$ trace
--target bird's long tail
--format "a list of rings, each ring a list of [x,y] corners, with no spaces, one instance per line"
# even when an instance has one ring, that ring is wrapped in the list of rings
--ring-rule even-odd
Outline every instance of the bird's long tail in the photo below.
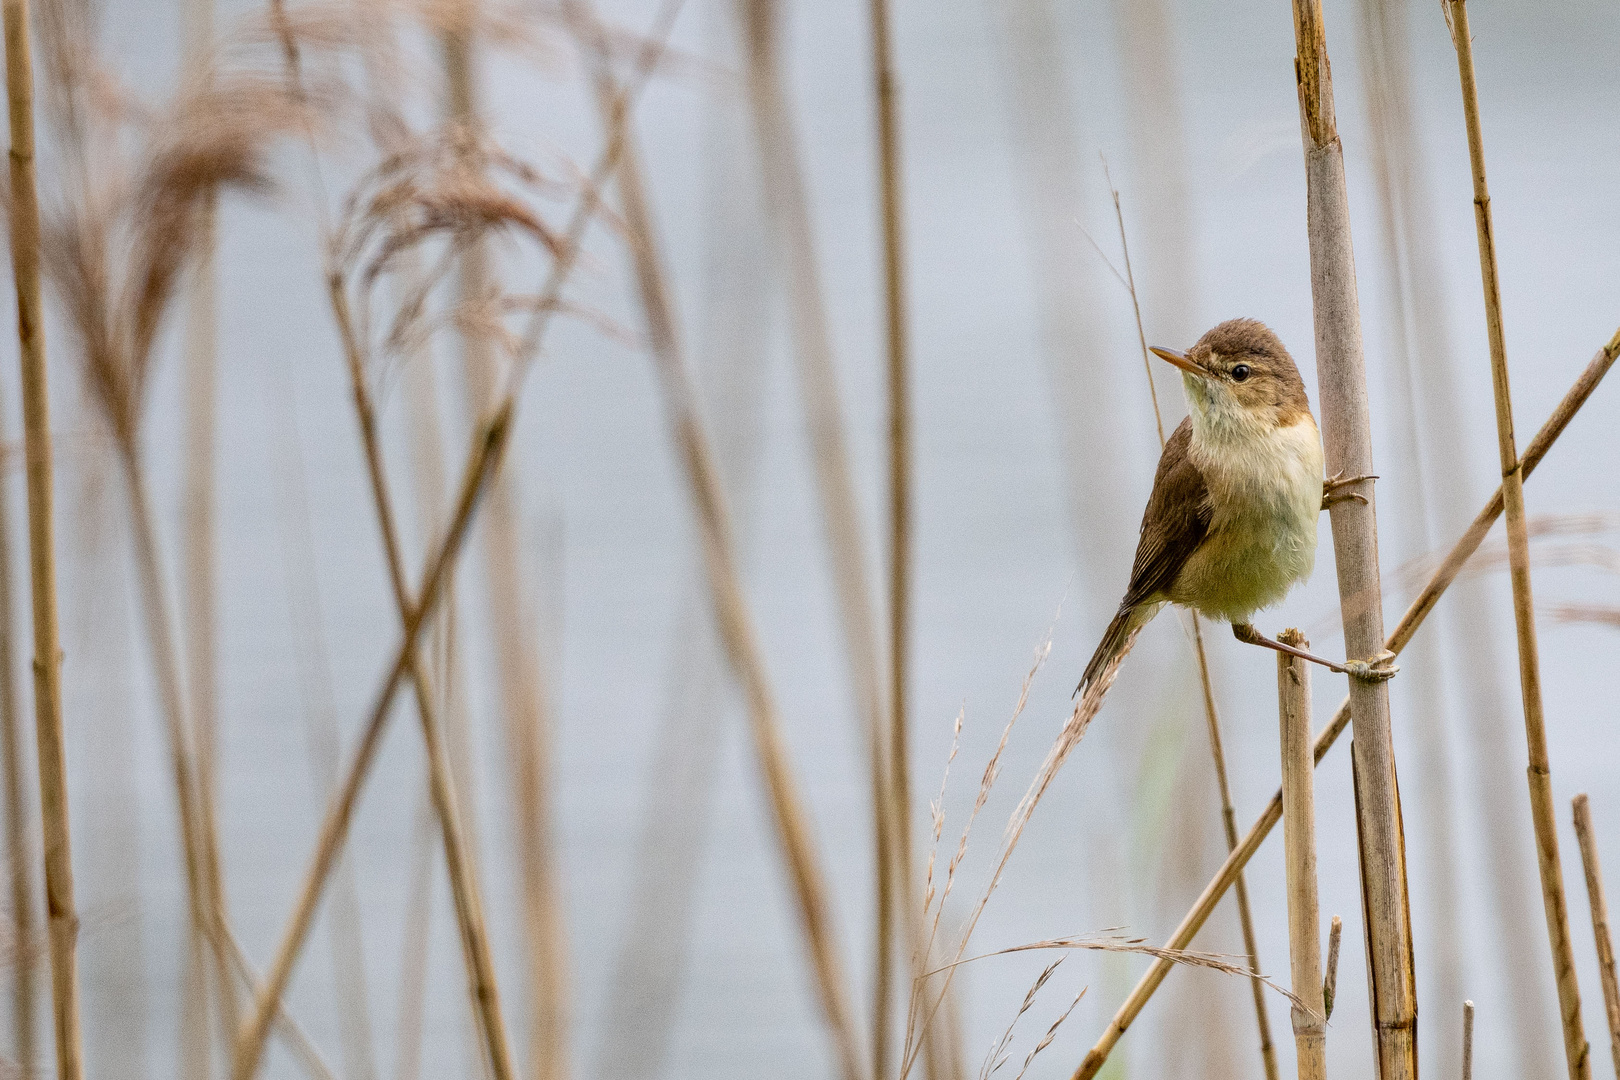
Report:
[[[1126,654],[1134,643],[1136,633],[1156,614],[1160,604],[1122,604],[1108,626],[1102,639],[1087,666],[1082,679],[1076,689],[1075,697],[1081,694],[1098,679],[1111,661]]]

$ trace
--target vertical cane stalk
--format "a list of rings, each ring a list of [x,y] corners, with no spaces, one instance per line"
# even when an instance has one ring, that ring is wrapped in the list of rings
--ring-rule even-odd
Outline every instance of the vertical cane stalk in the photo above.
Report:
[[[1342,149],[1336,128],[1331,73],[1319,0],[1293,0],[1296,64],[1307,189],[1307,212],[1317,361],[1326,467],[1329,473],[1362,477],[1373,472],[1368,401]],[[1357,788],[1357,822],[1374,1031],[1382,1080],[1417,1080],[1416,992],[1401,816],[1386,682],[1351,678],[1350,695],[1354,732],[1352,751]],[[1372,484],[1366,479],[1358,485],[1365,501],[1346,500],[1332,506],[1331,520],[1346,647],[1352,658],[1370,659],[1385,649]]]
[[[1447,5],[1458,62],[1473,184],[1475,216],[1492,375],[1522,697],[1529,758],[1527,773],[1546,921],[1558,994],[1567,1065],[1571,1080],[1581,1080],[1590,1075],[1589,1049],[1580,1014],[1580,997],[1569,926],[1553,803],[1530,572],[1521,465],[1516,448],[1502,318],[1496,251],[1485,165],[1471,40],[1465,0],[1450,0]]]
[[[1326,1080],[1325,1040],[1326,1028],[1325,984],[1322,977],[1316,859],[1314,799],[1314,762],[1312,757],[1310,679],[1307,661],[1279,653],[1278,674],[1283,815],[1292,988],[1301,1001],[1292,1008],[1299,1080]],[[1309,645],[1300,631],[1289,629],[1279,634],[1278,641],[1304,649]]]
[[[1617,1075],[1620,1075],[1620,985],[1617,981],[1615,956],[1595,837],[1592,826],[1588,796],[1582,792],[1573,798],[1573,818],[1583,862],[1608,1027]]]
[[[62,707],[61,661],[55,575],[51,440],[41,286],[41,229],[35,175],[32,71],[27,0],[5,0],[0,9],[4,25],[10,145],[10,229],[22,376],[34,641],[35,716],[44,848],[46,916],[52,974],[52,1003],[58,1078],[80,1080],[82,1073],[76,949],[78,921],[74,905]]]

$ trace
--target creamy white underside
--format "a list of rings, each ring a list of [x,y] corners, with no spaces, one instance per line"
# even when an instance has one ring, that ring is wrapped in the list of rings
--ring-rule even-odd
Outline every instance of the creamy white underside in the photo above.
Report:
[[[1175,580],[1167,599],[1213,617],[1237,623],[1247,622],[1254,612],[1279,602],[1297,582],[1308,576],[1313,569],[1323,490],[1323,456],[1318,430],[1308,411],[1284,428],[1242,410],[1225,386],[1209,386],[1191,376],[1185,378],[1192,418],[1191,458],[1205,476],[1214,512],[1207,536]]]

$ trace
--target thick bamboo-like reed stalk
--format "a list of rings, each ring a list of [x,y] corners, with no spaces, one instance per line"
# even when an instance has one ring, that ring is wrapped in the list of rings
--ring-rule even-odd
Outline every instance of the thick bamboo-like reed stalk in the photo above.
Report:
[[[1503,512],[1503,494],[1499,487],[1411,604],[1384,645],[1397,655],[1410,641]],[[1165,945],[1167,949],[1187,949],[1226,892],[1282,816],[1282,794],[1279,790],[1203,891]],[[1620,329],[1593,358],[1532,441],[1522,458],[1523,476],[1527,479],[1620,356]],[[1169,960],[1157,959],[1143,975],[1073,1075],[1073,1080],[1090,1080],[1102,1067],[1112,1050],[1164,980],[1173,965]],[[1351,721],[1351,701],[1346,698],[1314,743],[1313,756],[1318,765]]]
[[[1502,320],[1500,290],[1467,9],[1464,0],[1448,0],[1447,9],[1457,54],[1473,184],[1473,194],[1495,406],[1522,697],[1529,758],[1527,773],[1546,921],[1559,1002],[1567,1065],[1572,1080],[1590,1076],[1590,1049],[1584,1033],[1556,829],[1535,623],[1521,469],[1516,447]]]
[[[879,777],[874,783],[874,798],[887,795],[889,806],[874,808],[880,856],[889,880],[880,882],[873,1021],[873,1077],[882,1080],[889,1060],[895,922],[908,941],[917,939],[918,927],[913,903],[909,773],[908,681],[910,668],[911,544],[911,434],[909,333],[905,276],[904,220],[897,77],[894,69],[890,0],[869,0],[878,145],[887,359],[889,482],[889,651],[888,740],[873,740],[874,750],[887,748],[888,782]],[[886,817],[889,848],[883,850]]]
[[[530,1076],[535,1080],[564,1080],[569,1064],[567,938],[559,892],[557,859],[549,794],[552,721],[543,682],[545,668],[532,615],[524,601],[528,596],[515,474],[509,472],[495,480],[486,506],[482,539],[508,761],[524,918],[530,1005]],[[442,40],[451,120],[469,132],[478,131],[480,122],[475,94],[471,23],[477,12],[468,4]],[[476,334],[462,335],[462,358],[468,390],[467,399],[475,414],[490,406],[496,396],[496,361],[490,341]],[[475,238],[464,247],[456,285],[463,301],[475,301],[485,293],[490,277],[488,247]]]
[[[406,654],[429,767],[430,792],[440,821],[450,885],[466,962],[470,993],[494,1080],[516,1080],[478,883],[464,834],[431,682],[419,650],[413,644]],[[401,542],[361,349],[342,277],[335,270],[329,277],[329,298],[342,340],[376,514],[399,619],[408,635],[422,620],[410,594]]]
[[[1462,1080],[1472,1080],[1473,1070],[1473,1034],[1475,1007],[1471,1000],[1465,1000],[1464,1005],[1462,1051],[1462,1067],[1461,1072]]]
[[[1307,662],[1295,656],[1278,654],[1279,719],[1285,859],[1292,988],[1303,1004],[1293,1005],[1292,1021],[1296,1044],[1297,1068],[1299,1080],[1326,1080],[1325,1038],[1326,1034],[1325,985],[1322,974],[1315,842],[1314,761],[1312,757],[1310,676]],[[1302,633],[1290,628],[1277,636],[1279,641],[1303,649],[1309,646]]]
[[[36,1059],[36,941],[33,844],[29,840],[21,702],[16,679],[15,630],[15,597],[11,545],[11,510],[9,498],[9,463],[0,451],[0,780],[3,784],[6,821],[6,864],[10,879],[11,927],[13,938],[11,1013],[15,1062],[25,1075],[33,1072]],[[5,432],[0,424],[0,445],[5,445]]]
[[[17,305],[24,422],[34,643],[34,696],[45,872],[45,905],[52,975],[53,1022],[58,1080],[81,1080],[82,1068],[76,949],[78,920],[74,903],[62,707],[61,663],[55,574],[51,439],[41,285],[41,227],[35,176],[33,83],[27,0],[4,0],[0,7],[4,27],[10,148],[10,234]]]
[[[770,801],[779,844],[791,879],[823,1019],[828,1027],[839,1069],[846,1080],[864,1077],[852,1008],[831,923],[831,905],[819,854],[782,737],[779,715],[754,626],[743,596],[729,517],[707,434],[698,416],[696,396],[687,375],[657,238],[632,132],[615,122],[619,97],[601,49],[590,49],[598,100],[609,136],[623,145],[617,176],[623,214],[651,351],[663,391],[671,433],[699,519],[706,567],[720,629],[734,670],[744,689],[756,755]],[[565,6],[583,44],[601,33],[586,6],[576,0]]]
[[[328,806],[315,849],[290,918],[264,982],[237,1035],[232,1080],[250,1080],[257,1072],[270,1024],[312,924],[316,908],[343,845],[361,789],[373,762],[396,694],[409,673],[422,628],[438,608],[447,579],[459,553],[489,478],[498,470],[510,428],[513,404],[510,398],[477,433],[446,532],[429,559],[415,605],[409,609],[401,641],[371,709],[349,768]]]
[[[1293,0],[1296,64],[1307,189],[1307,221],[1325,464],[1329,473],[1358,478],[1373,473],[1369,412],[1343,156],[1335,121],[1331,73],[1319,0]],[[1355,735],[1352,746],[1357,784],[1357,823],[1373,1022],[1381,1080],[1417,1080],[1416,991],[1404,849],[1387,682],[1351,678],[1350,689]],[[1385,647],[1374,497],[1370,479],[1361,483],[1363,499],[1337,502],[1330,512],[1346,649],[1352,658],[1371,659]]]
[[[1582,792],[1573,798],[1573,819],[1583,863],[1607,1021],[1616,1073],[1620,1076],[1620,982],[1617,982],[1615,957],[1597,847],[1592,823],[1588,796]]]
[[[1213,763],[1221,806],[1222,826],[1229,854],[1237,845],[1236,821],[1224,755],[1224,743],[1198,613],[1190,612],[1190,621]],[[1254,977],[1250,981],[1258,1028],[1262,1064],[1267,1080],[1277,1080],[1278,1070],[1271,1034],[1264,982],[1260,977],[1260,965],[1246,882],[1240,873],[1234,885],[1245,952]],[[1161,452],[1166,444],[1165,429],[1153,375],[1123,215],[1120,193],[1113,187],[1110,176],[1110,186],[1121,242],[1126,284],[1131,296],[1140,349],[1147,378]]]

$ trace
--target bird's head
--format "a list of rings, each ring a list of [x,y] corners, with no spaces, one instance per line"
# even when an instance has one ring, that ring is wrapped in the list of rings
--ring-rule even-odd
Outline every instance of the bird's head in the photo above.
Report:
[[[1295,363],[1275,333],[1256,319],[1231,319],[1212,328],[1187,352],[1154,346],[1151,351],[1180,369],[1195,424],[1212,434],[1256,434],[1291,425],[1310,412],[1305,388]]]

